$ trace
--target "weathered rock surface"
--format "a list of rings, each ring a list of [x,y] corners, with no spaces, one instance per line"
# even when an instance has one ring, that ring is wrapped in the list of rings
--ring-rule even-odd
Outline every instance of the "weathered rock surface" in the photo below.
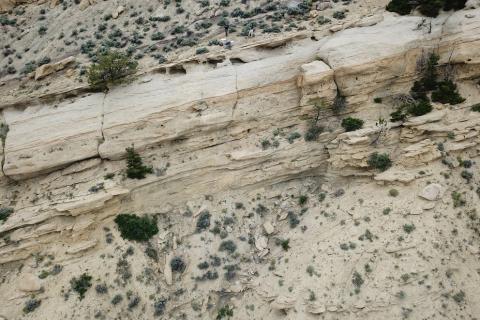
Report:
[[[438,200],[441,197],[443,189],[441,185],[434,183],[428,185],[420,192],[419,196],[427,200],[432,201]]]
[[[474,181],[466,182],[462,170],[475,172],[479,149],[480,114],[467,107],[478,100],[476,82],[470,80],[478,77],[477,22],[464,14],[444,14],[433,22],[432,33],[428,33],[419,17],[395,17],[387,12],[383,20],[371,17],[342,24],[337,34],[324,39],[275,38],[259,46],[211,57],[205,64],[198,57],[162,67],[133,83],[113,89],[107,94],[93,94],[57,103],[12,107],[2,110],[1,118],[11,128],[6,137],[3,172],[17,181],[2,179],[0,197],[1,207],[13,207],[15,212],[0,224],[0,262],[4,279],[0,293],[7,314],[25,318],[48,314],[53,320],[78,311],[92,319],[100,308],[106,318],[149,317],[159,310],[169,319],[201,313],[211,319],[227,299],[235,308],[235,318],[276,319],[286,313],[291,319],[312,317],[307,313],[359,319],[402,318],[412,305],[411,318],[437,319],[440,312],[467,318],[480,313],[476,300],[479,280],[471,275],[477,261],[476,234],[468,226],[478,202]],[[420,117],[411,117],[404,123],[383,123],[395,106],[391,94],[407,92],[416,75],[416,57],[439,45],[443,63],[451,53],[443,43],[459,44],[454,54],[459,85],[468,102],[455,106],[434,104],[435,111]],[[149,243],[129,242],[122,238],[112,218],[120,212],[155,215],[160,231]],[[90,289],[82,303],[72,294],[66,302],[58,293],[70,289],[70,279],[88,271],[96,281],[108,282],[108,296]],[[33,274],[25,288],[42,289],[42,307],[32,314],[22,314],[21,305],[26,295],[18,297],[19,261]],[[133,144],[154,172],[142,180],[125,179],[124,150]],[[111,308],[111,295],[128,290],[129,305],[137,293],[141,298],[141,308],[127,311]],[[384,172],[371,169],[366,161],[372,152],[388,152],[394,165]],[[185,253],[194,264],[183,275],[170,270],[172,254]],[[361,117],[365,121],[362,129],[345,133],[339,123],[347,116]],[[209,229],[198,233],[196,221],[204,210],[212,215]],[[330,106],[338,91],[347,96],[346,108],[334,111]],[[323,130],[315,141],[304,141],[314,119]],[[222,241],[233,240],[232,253],[218,250]],[[453,303],[450,297],[462,290],[466,298],[462,304]],[[53,263],[61,264],[66,270],[53,279]],[[458,196],[441,196],[446,189],[459,191]],[[385,97],[383,103],[372,103],[377,96]]]
[[[18,284],[18,288],[20,291],[27,292],[33,292],[38,291],[41,289],[41,285],[39,279],[34,275],[30,273],[23,274]]]
[[[64,69],[75,61],[75,57],[71,56],[64,59],[58,62],[54,63],[45,64],[37,68],[34,75],[35,80],[39,80],[44,78],[53,73]]]

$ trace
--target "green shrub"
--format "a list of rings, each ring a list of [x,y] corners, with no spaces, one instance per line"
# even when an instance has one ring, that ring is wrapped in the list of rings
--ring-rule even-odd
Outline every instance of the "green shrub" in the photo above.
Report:
[[[196,227],[197,232],[200,232],[206,229],[210,226],[210,219],[211,215],[210,215],[209,211],[205,210],[201,212],[197,220]]]
[[[401,121],[405,121],[407,116],[407,114],[404,107],[400,107],[400,108],[390,114],[391,119],[389,120],[393,122]]]
[[[412,10],[418,6],[420,12],[424,15],[430,17],[434,17],[438,16],[439,12],[442,7],[445,11],[454,10],[459,10],[465,7],[466,0],[420,0],[416,1],[406,0],[391,0],[387,6],[385,10],[398,13],[402,15],[408,15]]]
[[[237,247],[235,243],[231,240],[224,240],[226,241],[222,241],[219,247],[219,251],[226,251],[231,254],[236,251]]]
[[[7,207],[1,207],[0,210],[0,221],[6,221],[10,215],[14,212],[13,208]]]
[[[409,234],[415,230],[415,225],[413,224],[404,224],[403,226],[403,230],[407,233]]]
[[[88,83],[93,88],[102,89],[107,90],[109,85],[117,84],[118,83],[127,76],[132,75],[137,69],[138,63],[119,51],[113,51],[111,52],[107,51],[106,53],[102,54],[98,57],[98,62],[91,65],[88,70]]]
[[[424,15],[428,17],[437,17],[441,8],[443,7],[443,3],[445,0],[422,0],[419,7],[419,11]],[[446,0],[448,1],[450,1],[451,0]]]
[[[186,265],[182,258],[178,257],[174,257],[170,262],[170,264],[172,271],[182,273],[185,271],[186,267]]]
[[[458,104],[463,102],[466,100],[462,97],[461,97],[457,89],[457,85],[450,80],[444,80],[446,81],[439,82],[437,90],[432,92],[432,101],[437,102],[444,103],[444,104],[448,103],[452,105]]]
[[[80,301],[84,298],[85,294],[90,287],[92,286],[91,282],[92,278],[91,276],[85,273],[78,278],[78,279],[74,277],[71,281],[71,288],[79,294]]]
[[[416,99],[425,99],[427,91],[431,91],[437,89],[438,85],[437,80],[438,74],[436,69],[438,65],[439,57],[436,53],[431,53],[427,59],[426,66],[423,72],[421,80],[415,82],[411,90],[412,92],[412,96]]]
[[[384,154],[380,154],[377,152],[375,152],[370,155],[368,160],[367,162],[370,167],[384,171],[391,167],[392,164],[389,155],[385,153]]]
[[[282,248],[284,251],[288,251],[290,249],[289,242],[291,240],[287,239],[282,239],[284,240],[280,240],[279,243]]]
[[[227,305],[218,310],[216,318],[216,320],[228,319],[232,317],[233,317],[233,308]]]
[[[480,112],[480,103],[477,104],[473,105],[469,108],[473,111],[476,112]]]
[[[446,11],[453,10],[460,10],[464,8],[467,1],[468,0],[445,0],[443,9]]]
[[[155,219],[146,216],[140,217],[134,214],[120,214],[114,220],[121,234],[122,238],[130,240],[139,241],[146,241],[159,232]]]
[[[461,193],[457,192],[458,191],[453,191],[451,194],[451,195],[453,202],[453,206],[454,208],[463,206],[467,203],[466,202],[464,198]]]
[[[23,309],[23,312],[26,313],[30,313],[34,311],[36,309],[41,305],[41,300],[35,299],[30,299],[28,300],[27,300]]]
[[[133,179],[144,179],[147,174],[153,173],[153,168],[144,165],[142,160],[139,154],[135,152],[133,147],[128,147],[130,148],[126,148],[127,156],[126,155],[127,168],[126,173],[128,178]]]
[[[200,47],[202,48],[197,48],[196,50],[196,54],[198,55],[206,53],[210,52],[209,51],[206,47]]]
[[[412,11],[413,7],[410,0],[393,0],[387,5],[386,10],[391,12],[395,12],[401,15],[407,15]]]
[[[375,97],[374,100],[375,103],[382,103],[382,98],[380,97]]]
[[[338,20],[341,20],[345,18],[346,16],[345,12],[341,11],[337,11],[333,13],[332,17]]]
[[[397,197],[399,195],[399,191],[396,189],[390,189],[389,192],[389,196],[393,197]]]
[[[315,141],[317,140],[319,135],[323,132],[324,128],[323,127],[318,125],[314,122],[312,120],[312,122],[309,126],[304,136],[305,141]]]
[[[151,35],[151,39],[154,41],[162,40],[166,37],[165,36],[162,32],[156,32]]]
[[[357,130],[363,127],[364,121],[360,119],[356,118],[349,117],[344,119],[343,119],[341,124],[344,129],[348,132]]]
[[[432,111],[432,107],[430,103],[428,101],[424,100],[420,100],[419,102],[412,104],[408,107],[408,111],[411,115],[416,116],[420,116],[428,113]]]

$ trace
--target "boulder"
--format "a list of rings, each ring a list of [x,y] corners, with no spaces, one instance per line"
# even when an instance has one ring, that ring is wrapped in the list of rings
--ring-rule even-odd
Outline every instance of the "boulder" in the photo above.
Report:
[[[255,247],[258,249],[256,250],[262,251],[266,249],[268,245],[268,240],[265,236],[261,236],[261,235],[255,238]]]
[[[320,2],[316,4],[316,10],[321,11],[323,11],[332,8],[332,2],[327,0],[326,2],[325,0]]]
[[[91,5],[95,4],[95,0],[82,0],[79,5],[80,10],[82,11],[84,10]]]
[[[271,235],[275,230],[274,227],[271,222],[268,221],[263,224],[263,226],[264,230],[267,235]]]
[[[442,191],[442,186],[438,184],[434,183],[428,185],[423,189],[419,195],[422,198],[429,201],[434,201],[438,200],[441,196],[443,192]]]
[[[469,9],[473,9],[480,8],[480,0],[468,0],[465,5],[466,8]]]
[[[120,7],[119,5],[113,13],[112,12],[112,17],[113,19],[117,19],[121,13],[123,13],[125,11],[125,7],[120,5]]]
[[[38,291],[42,288],[41,287],[40,281],[38,277],[30,273],[27,273],[22,277],[18,283],[18,288],[20,291],[27,292],[33,292]]]
[[[35,70],[35,74],[34,76],[35,80],[40,80],[53,73],[61,70],[66,68],[67,66],[75,61],[75,57],[71,56],[59,61],[60,62],[46,64],[39,67]]]

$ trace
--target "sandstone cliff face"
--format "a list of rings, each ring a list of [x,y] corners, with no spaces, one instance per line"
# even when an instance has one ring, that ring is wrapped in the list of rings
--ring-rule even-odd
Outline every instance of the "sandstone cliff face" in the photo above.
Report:
[[[212,253],[207,245],[190,251],[202,238],[193,231],[195,220],[181,221],[185,210],[196,216],[203,210],[219,210],[220,204],[231,211],[236,201],[249,201],[252,212],[258,208],[252,197],[270,204],[272,217],[245,213],[243,223],[230,234],[248,234],[256,246],[253,250],[244,243],[240,247],[252,257],[240,279],[223,291],[223,283],[207,289],[239,296],[247,302],[263,301],[257,312],[265,319],[273,319],[284,312],[293,317],[292,308],[304,319],[321,313],[329,318],[362,319],[384,318],[393,312],[404,315],[408,306],[400,306],[395,296],[412,281],[425,281],[432,272],[435,280],[447,280],[443,274],[455,269],[454,275],[469,298],[470,315],[478,314],[478,289],[464,282],[472,261],[478,258],[478,244],[469,245],[465,252],[450,252],[449,259],[466,259],[453,265],[444,265],[442,255],[447,253],[448,243],[441,242],[441,232],[447,232],[451,216],[439,221],[429,211],[454,213],[448,201],[415,203],[419,188],[401,188],[414,182],[423,187],[432,181],[443,184],[441,192],[446,192],[447,182],[440,181],[441,158],[455,167],[459,166],[457,156],[477,158],[479,150],[480,113],[471,111],[469,106],[478,102],[478,79],[480,75],[480,19],[467,17],[464,10],[431,20],[431,25],[419,17],[398,17],[385,13],[382,21],[372,26],[350,28],[320,40],[298,39],[281,48],[267,49],[262,45],[236,49],[208,64],[193,60],[184,62],[182,74],[147,73],[131,83],[113,89],[107,93],[91,93],[54,103],[33,104],[21,107],[8,106],[2,110],[2,119],[9,128],[3,148],[2,205],[14,207],[15,213],[0,225],[0,263],[10,265],[40,252],[53,252],[60,261],[83,260],[77,264],[70,262],[69,271],[77,272],[84,266],[102,269],[102,263],[94,253],[117,254],[105,244],[103,226],[113,227],[112,218],[120,212],[161,213],[162,231],[155,244],[166,260],[156,263],[167,278],[165,292],[173,291],[185,281],[189,289],[193,281],[172,276],[167,264],[173,253],[190,257],[190,270]],[[396,102],[396,95],[407,92],[418,75],[417,60],[432,49],[439,52],[442,64],[451,63],[466,102],[457,106],[434,104],[434,112],[399,123],[378,124],[379,118],[388,119]],[[278,232],[278,238],[290,238],[295,250],[283,254],[304,272],[308,259],[319,254],[322,260],[309,275],[288,275],[296,271],[283,264],[274,272],[268,272],[268,263],[263,258],[271,252],[272,260],[280,264],[282,251],[274,245],[273,232]],[[125,148],[132,144],[156,172],[140,182],[123,178]],[[453,280],[432,294],[426,289],[413,290],[407,300],[419,303],[418,318],[435,316],[441,289],[454,294],[460,290]],[[317,218],[309,214],[301,233],[287,228],[285,219],[291,219],[290,211],[299,209],[292,197],[309,192]],[[360,253],[350,253],[348,236],[363,237],[355,226],[368,218],[376,220],[370,227],[373,234],[387,234]],[[395,166],[383,173],[369,170],[367,160],[373,151],[390,153]],[[315,113],[315,103],[324,105],[318,116],[324,131],[315,142],[308,142],[302,137]],[[374,275],[369,276],[365,295],[349,294],[363,285],[351,281],[352,275],[366,265],[375,265]],[[341,118],[353,114],[365,120],[364,129],[345,133],[339,125]],[[406,225],[413,220],[420,234],[406,235],[407,241],[397,241],[393,234],[399,225]],[[192,288],[191,299],[183,298],[168,310],[174,314],[179,306],[201,299],[205,313],[210,298],[194,296]],[[386,279],[400,272],[409,276],[393,292]],[[396,211],[401,224],[380,213],[372,218],[365,212],[382,212],[383,207]],[[397,203],[388,198],[385,186],[392,184],[402,191]],[[336,111],[329,107],[338,95],[346,97],[347,108]],[[277,287],[278,277],[302,288],[293,292]],[[324,291],[324,298],[316,300],[303,297],[313,288]],[[316,199],[319,188],[329,195],[329,208]],[[366,183],[338,188],[351,175]],[[432,261],[410,250],[418,246],[426,246]],[[3,297],[18,294],[12,277]],[[471,192],[466,195],[470,209],[474,209],[479,199]],[[56,319],[70,312],[62,308],[53,312],[53,303],[47,306]],[[42,281],[46,289],[60,291],[60,284]],[[248,319],[252,315],[244,310],[237,312],[238,319]],[[11,303],[6,314],[19,314]],[[116,173],[114,180],[103,179],[107,173]],[[480,8],[467,13],[480,18]],[[320,248],[302,245],[322,242]],[[136,264],[149,263],[143,255]],[[374,97],[383,97],[382,103],[373,103]],[[267,221],[275,231],[265,232]],[[380,192],[386,193],[378,199],[371,195]],[[338,241],[348,247],[339,251]],[[437,275],[433,268],[440,268],[443,275]],[[146,288],[141,289],[153,294],[155,288]],[[174,225],[174,231],[168,230],[166,225]],[[462,179],[452,179],[457,186]],[[328,214],[335,207],[339,213]],[[216,195],[214,201],[205,195]],[[343,223],[334,219],[339,214]],[[313,275],[318,283],[310,283]],[[86,302],[94,304],[92,296]]]

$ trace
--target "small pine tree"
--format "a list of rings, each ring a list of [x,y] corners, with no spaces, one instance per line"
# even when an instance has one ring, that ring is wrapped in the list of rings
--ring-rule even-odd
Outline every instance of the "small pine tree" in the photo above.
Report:
[[[127,169],[126,173],[128,178],[133,179],[144,179],[147,173],[148,174],[154,173],[152,167],[145,166],[142,159],[139,154],[135,152],[133,146],[126,149],[127,155],[126,159],[127,165]]]
[[[117,51],[110,52],[107,52],[99,56],[99,62],[91,65],[88,70],[88,80],[89,84],[92,88],[108,90],[109,85],[119,83],[123,78],[136,72],[138,64],[136,61],[132,60],[127,56],[121,52]]]
[[[452,105],[458,104],[463,102],[466,100],[458,93],[457,85],[450,80],[446,80],[438,83],[438,90],[432,92],[432,101],[437,102],[444,103],[448,103]]]

